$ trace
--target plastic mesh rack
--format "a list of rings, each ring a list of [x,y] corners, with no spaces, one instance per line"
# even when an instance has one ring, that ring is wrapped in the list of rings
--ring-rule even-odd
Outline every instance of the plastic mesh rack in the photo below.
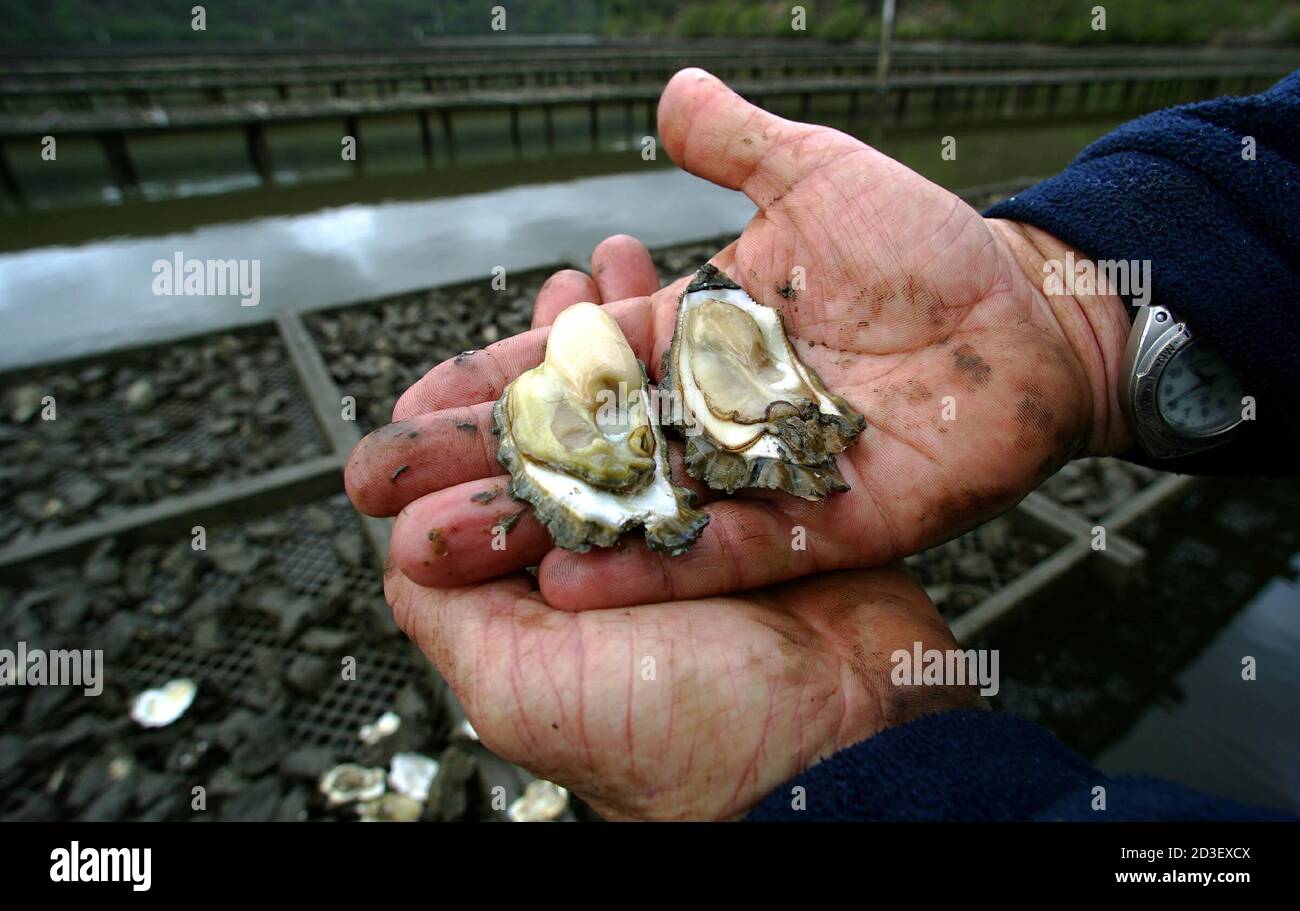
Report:
[[[338,673],[331,675],[329,685],[314,695],[291,694],[292,709],[285,714],[293,737],[303,745],[329,746],[343,756],[354,757],[361,746],[357,736],[359,728],[394,707],[396,694],[421,672],[411,645],[397,638],[379,636],[364,611],[369,603],[376,612],[387,611],[382,598],[380,569],[367,548],[363,565],[348,565],[337,558],[329,534],[305,528],[303,514],[308,508],[326,506],[337,530],[351,532],[360,524],[345,497],[335,496],[326,501],[286,510],[272,517],[282,522],[287,532],[268,544],[279,554],[274,564],[257,571],[267,584],[281,584],[297,595],[316,596],[341,581],[352,612],[330,625],[351,635],[341,653],[356,658],[357,679],[344,681]],[[280,640],[274,618],[245,609],[235,609],[222,623],[227,648],[208,652],[182,639],[141,645],[125,671],[134,689],[152,687],[181,676],[221,688],[236,702],[252,707],[262,680],[254,654],[261,650],[282,667],[302,650]],[[233,591],[241,583],[232,575],[215,571],[204,577],[204,589]]]
[[[14,508],[0,512],[0,545],[52,527],[65,526],[166,497],[166,484],[174,478],[182,492],[285,465],[328,451],[318,423],[282,344],[273,331],[261,328],[222,335],[239,341],[239,354],[256,360],[261,382],[256,390],[247,394],[250,401],[280,393],[275,428],[257,427],[260,439],[249,441],[236,432],[218,433],[212,420],[243,415],[221,413],[217,392],[240,379],[209,364],[196,368],[214,336],[59,366],[38,368],[4,376],[4,384],[9,390],[29,385],[43,391],[68,388],[70,378],[79,378],[88,371],[134,376],[154,374],[156,364],[188,361],[195,373],[186,375],[190,382],[211,382],[196,398],[184,398],[165,388],[157,403],[143,412],[131,412],[122,399],[123,388],[113,388],[102,397],[57,396],[57,427],[48,427],[38,417],[24,424],[12,423],[7,412],[0,419],[0,462],[13,466],[40,460],[45,447],[73,441],[94,460],[88,468],[62,462],[43,493],[65,501],[78,484],[91,480],[104,485],[105,491],[95,503],[82,509],[69,505],[48,518],[35,521]],[[0,491],[14,498],[29,488],[21,476],[10,473],[0,480]],[[129,482],[114,479],[114,471],[136,471],[140,490]],[[104,453],[114,453],[110,462],[100,462]]]

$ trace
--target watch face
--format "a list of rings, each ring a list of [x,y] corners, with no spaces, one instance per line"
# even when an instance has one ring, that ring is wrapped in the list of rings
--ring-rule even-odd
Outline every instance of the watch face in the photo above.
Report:
[[[1240,420],[1242,407],[1242,392],[1235,377],[1212,346],[1199,339],[1193,339],[1175,355],[1161,374],[1156,392],[1156,405],[1163,420],[1177,432],[1192,436],[1206,436],[1228,429]]]

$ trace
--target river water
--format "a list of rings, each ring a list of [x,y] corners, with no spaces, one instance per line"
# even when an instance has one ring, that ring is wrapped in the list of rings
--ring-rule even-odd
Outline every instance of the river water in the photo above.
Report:
[[[111,204],[113,195],[90,175],[73,186],[55,183],[32,210],[4,215],[0,251],[0,370],[268,320],[282,309],[316,308],[487,276],[497,267],[512,271],[587,260],[594,245],[611,233],[630,232],[655,247],[739,232],[755,211],[746,198],[675,170],[665,156],[645,162],[640,145],[616,139],[597,151],[508,162],[490,151],[466,166],[422,171],[408,152],[386,154],[378,140],[366,146],[387,163],[357,178],[310,170],[282,172],[276,186],[216,193],[248,182],[237,170],[198,182],[145,177],[145,200]],[[865,139],[953,190],[1058,170],[1086,143],[1115,125],[1113,120],[969,125],[957,131],[957,159],[947,161],[939,155],[945,130],[939,126],[877,131]],[[155,262],[172,262],[179,253],[183,259],[258,260],[261,294],[257,306],[242,306],[238,296],[160,296],[154,293]]]

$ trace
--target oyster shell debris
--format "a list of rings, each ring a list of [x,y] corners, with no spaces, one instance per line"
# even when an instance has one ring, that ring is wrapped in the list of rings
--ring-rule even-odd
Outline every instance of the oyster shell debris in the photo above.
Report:
[[[524,794],[513,802],[507,810],[508,819],[513,822],[544,822],[553,821],[561,817],[568,808],[569,798],[567,789],[547,780],[535,779],[526,786]]]
[[[328,770],[321,776],[318,785],[320,791],[327,799],[331,806],[339,806],[347,803],[371,801],[380,798],[385,792],[385,771],[381,768],[369,768],[353,763],[343,763]]]
[[[727,494],[746,487],[776,488],[812,501],[849,488],[836,466],[835,454],[845,450],[865,427],[865,419],[842,398],[827,389],[816,372],[801,361],[785,333],[779,312],[756,302],[737,284],[713,265],[706,265],[697,272],[681,297],[671,349],[664,355],[662,388],[678,398],[684,415],[688,474]]]
[[[693,544],[708,521],[708,515],[691,507],[692,493],[672,482],[666,441],[656,418],[644,366],[637,360],[616,322],[594,303],[578,303],[564,310],[552,324],[543,364],[524,373],[508,386],[494,407],[494,427],[499,436],[498,459],[511,475],[511,495],[528,502],[560,547],[585,553],[592,545],[613,546],[622,532],[643,525],[648,546],[672,554],[682,553]]]
[[[159,688],[145,690],[133,699],[131,717],[141,726],[151,728],[163,727],[172,724],[186,712],[194,701],[199,685],[189,678],[172,679]]]

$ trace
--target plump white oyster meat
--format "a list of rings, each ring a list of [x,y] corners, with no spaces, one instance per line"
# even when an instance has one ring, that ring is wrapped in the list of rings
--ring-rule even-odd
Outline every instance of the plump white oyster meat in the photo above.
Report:
[[[494,408],[494,423],[499,436],[498,459],[512,476],[511,495],[530,503],[559,546],[582,552],[594,545],[612,546],[622,532],[644,525],[647,544],[658,550],[679,554],[695,542],[709,517],[690,507],[691,494],[671,481],[666,441],[653,416],[646,374],[614,320],[595,304],[579,303],[562,312],[551,327],[544,363],[520,375],[504,392]]]
[[[835,454],[846,448],[864,428],[865,420],[842,398],[826,389],[816,372],[802,362],[788,340],[778,311],[758,304],[717,268],[706,265],[695,276],[680,300],[672,347],[665,356],[663,388],[673,391],[683,405],[687,471],[714,488],[730,492],[743,487],[776,488],[811,500],[848,488],[835,463]]]

